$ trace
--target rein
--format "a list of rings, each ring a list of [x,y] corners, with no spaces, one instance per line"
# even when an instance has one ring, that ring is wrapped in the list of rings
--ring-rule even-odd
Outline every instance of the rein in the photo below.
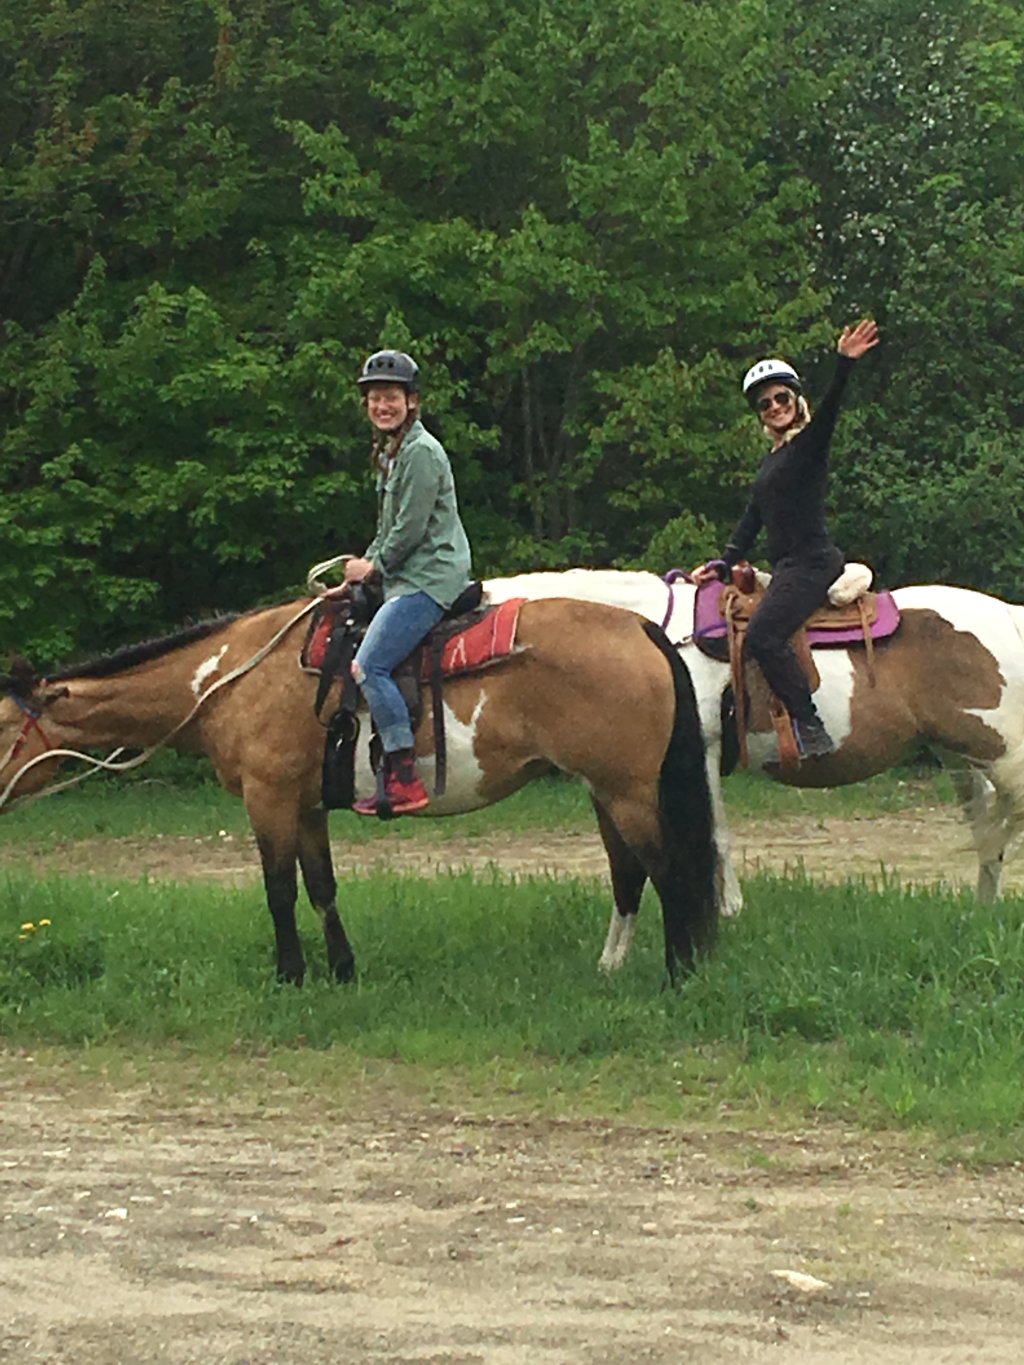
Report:
[[[666,609],[660,628],[667,634],[669,624],[673,616],[675,605],[674,583],[681,580],[690,584],[694,582],[689,572],[674,567],[661,577],[667,588],[668,598]],[[676,647],[689,642],[692,636],[688,636],[678,642]]]
[[[296,623],[313,610],[318,601],[315,597],[286,622],[272,638],[244,663],[234,668],[210,686],[197,701],[188,714],[161,739],[131,759],[116,761],[118,755],[124,752],[124,746],[118,747],[105,759],[98,759],[77,751],[53,747],[27,762],[12,778],[0,793],[0,812],[7,806],[22,804],[56,793],[78,784],[97,771],[126,772],[143,764],[191,722],[202,707],[216,691],[252,670],[267,657]],[[25,773],[38,764],[55,758],[75,758],[90,765],[89,770],[65,781],[25,796],[12,798],[12,792]],[[9,753],[0,765],[0,772],[18,755],[32,729],[36,729],[46,744],[50,743],[39,723],[40,712],[13,694],[8,694],[26,715],[25,722]]]

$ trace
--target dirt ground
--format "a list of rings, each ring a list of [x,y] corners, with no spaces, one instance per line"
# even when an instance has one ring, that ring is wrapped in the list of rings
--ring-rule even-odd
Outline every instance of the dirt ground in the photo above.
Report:
[[[786,1135],[464,1115],[430,1110],[370,1086],[348,1105],[267,1080],[259,1059],[241,1059],[232,1098],[213,1101],[184,1081],[134,1084],[96,1078],[10,1051],[0,1055],[0,1360],[116,1365],[126,1362],[386,1362],[490,1365],[694,1361],[1017,1362],[1024,1338],[1024,1162],[976,1171],[942,1165],[908,1136],[870,1135],[824,1126]],[[829,853],[829,875],[894,869],[908,880],[973,880],[964,831],[953,815],[937,809],[869,820],[757,822],[737,836],[739,865],[824,871],[826,850],[842,842],[841,864]],[[596,839],[547,836],[541,842],[508,837],[423,848],[388,840],[364,850],[361,862],[426,871],[438,865],[603,872]],[[246,881],[257,876],[254,857],[241,841],[165,839],[146,853],[149,875]],[[128,840],[75,846],[74,869],[138,876],[140,850]]]
[[[977,864],[966,827],[954,809],[935,805],[883,816],[823,819],[799,815],[735,822],[732,829],[734,863],[741,878],[759,871],[783,873],[803,868],[808,875],[836,880],[849,876],[897,876],[902,882],[928,885],[941,881],[970,888],[976,884]],[[606,859],[595,829],[593,833],[493,833],[473,838],[440,838],[431,842],[386,838],[348,847],[336,837],[332,847],[338,871],[386,870],[427,876],[440,870],[496,867],[513,875],[541,874],[606,877]],[[258,859],[250,839],[223,835],[207,838],[161,836],[153,840],[103,839],[75,841],[71,860],[68,847],[59,843],[30,855],[16,846],[0,847],[0,865],[27,862],[41,870],[136,878],[143,874],[166,880],[211,879],[234,885],[258,884],[260,875]],[[1004,880],[1005,890],[1024,890],[1024,852],[1008,862]]]

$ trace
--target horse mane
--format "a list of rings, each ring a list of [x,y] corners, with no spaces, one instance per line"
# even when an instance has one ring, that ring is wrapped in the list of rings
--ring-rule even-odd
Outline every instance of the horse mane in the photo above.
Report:
[[[62,681],[85,677],[103,677],[110,676],[161,657],[177,649],[218,632],[249,613],[230,613],[186,626],[174,633],[122,647],[111,653],[74,664],[57,672],[44,674],[50,681]]]

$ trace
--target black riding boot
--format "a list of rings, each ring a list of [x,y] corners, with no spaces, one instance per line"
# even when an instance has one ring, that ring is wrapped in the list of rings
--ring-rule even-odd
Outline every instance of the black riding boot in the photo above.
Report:
[[[837,747],[829,734],[816,710],[812,706],[810,715],[793,720],[793,728],[801,758],[826,756],[834,752]]]

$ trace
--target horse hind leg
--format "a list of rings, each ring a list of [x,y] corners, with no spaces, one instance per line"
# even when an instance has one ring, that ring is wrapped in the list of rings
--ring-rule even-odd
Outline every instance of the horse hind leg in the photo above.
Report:
[[[731,841],[722,791],[721,754],[721,740],[707,742],[706,765],[709,792],[712,802],[716,852],[715,885],[716,902],[721,916],[729,918],[738,916],[743,908],[743,895],[732,860]]]
[[[649,876],[641,860],[625,841],[600,803],[594,798],[593,803],[609,863],[614,900],[606,941],[598,964],[600,969],[609,973],[622,967],[627,960],[635,933],[641,897]],[[722,798],[718,747],[709,744],[707,754],[708,787],[713,809],[715,836],[715,902],[722,917],[734,917],[742,913],[743,895],[733,866],[726,814]]]
[[[630,896],[639,904],[639,893],[643,888],[640,873],[650,878],[662,904],[666,968],[670,982],[675,982],[679,973],[693,970],[699,954],[709,949],[714,941],[717,915],[714,893],[714,848],[708,832],[692,838],[685,828],[663,829],[655,791],[646,800],[624,795],[607,801],[607,813],[629,858],[622,856],[618,866]]]
[[[607,937],[598,965],[600,970],[610,973],[621,968],[627,959],[635,931],[641,896],[648,878],[646,868],[622,837],[607,811],[595,798],[593,803],[602,840],[608,857],[614,900]]]
[[[300,812],[298,834],[298,856],[304,884],[311,903],[321,917],[329,970],[338,982],[348,982],[355,977],[354,953],[336,907],[336,881],[330,849],[327,812],[321,807]]]
[[[675,706],[672,732],[657,781],[656,804],[657,842],[645,864],[662,902],[667,972],[674,983],[678,967],[688,972],[695,966],[697,955],[712,947],[719,924],[715,890],[719,853],[716,841],[715,808],[707,765],[707,759],[692,682],[676,651],[656,628],[647,623],[644,630],[667,658],[672,671]]]

